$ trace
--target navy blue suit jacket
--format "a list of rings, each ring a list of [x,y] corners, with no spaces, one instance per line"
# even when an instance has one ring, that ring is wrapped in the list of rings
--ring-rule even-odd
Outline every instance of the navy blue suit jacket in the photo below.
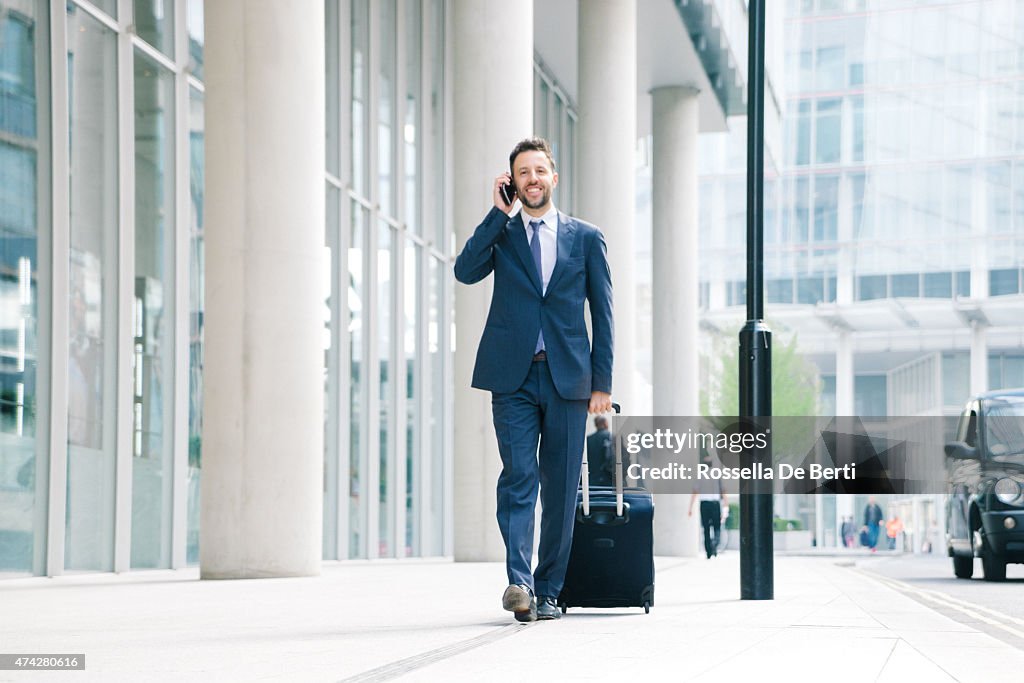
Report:
[[[566,400],[590,399],[592,391],[612,392],[613,339],[612,285],[603,235],[595,226],[558,212],[557,259],[546,293],[542,293],[541,277],[534,264],[520,212],[513,218],[494,206],[466,243],[455,264],[455,276],[459,282],[472,285],[493,272],[495,277],[491,305],[478,350],[472,381],[473,387],[498,393],[511,393],[523,384],[530,368],[539,332],[542,328],[549,369],[559,395]],[[588,337],[584,316],[584,301],[589,301],[593,334],[593,347]]]

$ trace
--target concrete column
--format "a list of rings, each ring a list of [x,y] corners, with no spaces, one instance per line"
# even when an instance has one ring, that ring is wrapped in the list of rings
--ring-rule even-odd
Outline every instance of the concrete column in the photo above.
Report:
[[[579,79],[578,176],[579,216],[597,225],[605,235],[614,290],[615,323],[613,389],[614,396],[628,414],[637,401],[634,391],[636,293],[633,274],[634,266],[635,181],[637,56],[636,44],[637,8],[635,0],[588,0],[578,5],[578,65]]]
[[[836,398],[835,415],[846,417],[855,416],[855,393],[854,389],[855,377],[854,357],[852,347],[851,331],[847,330],[837,330],[836,350]]]
[[[987,326],[972,321],[971,326],[970,367],[970,390],[972,395],[982,393],[988,390],[988,357]]]
[[[454,66],[453,151],[455,203],[453,208],[457,251],[461,248],[492,205],[493,177],[508,168],[508,155],[517,142],[533,133],[533,0],[490,2],[483,0],[456,0],[453,5]],[[491,299],[492,277],[471,286],[455,284],[456,351],[455,356],[454,557],[461,561],[495,561],[504,559],[504,548],[496,520],[496,483],[501,468],[492,421],[489,393],[470,388],[475,356]]]
[[[206,2],[206,181],[208,229],[206,237],[206,300],[203,465],[200,568],[202,578],[247,578],[316,575],[320,573],[322,536],[323,408],[322,296],[320,284],[325,214],[323,179],[325,151],[324,5],[314,0],[213,0]]]
[[[699,416],[698,391],[699,386],[697,333],[698,329],[698,204],[697,181],[698,89],[691,87],[670,86],[653,89],[652,248],[653,254],[653,403],[655,416]],[[691,497],[687,494],[656,495],[655,544],[660,555],[694,556],[698,554],[699,515],[695,506],[694,517],[686,517]]]

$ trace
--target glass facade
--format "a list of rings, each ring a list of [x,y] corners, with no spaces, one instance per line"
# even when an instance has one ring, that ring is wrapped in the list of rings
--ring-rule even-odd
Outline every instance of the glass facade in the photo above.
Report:
[[[50,17],[44,0],[1,0],[0,19],[0,576],[179,567],[199,561],[204,309],[204,21],[202,0],[69,1],[59,16]],[[327,128],[325,168],[327,215],[324,244],[331,265],[324,275],[325,498],[324,558],[444,555],[451,435],[451,229],[445,224],[446,130],[445,0],[325,1]],[[67,58],[50,65],[51,52]]]
[[[537,57],[534,64],[534,127],[536,135],[546,138],[550,143],[561,181],[552,194],[554,205],[561,211],[571,215],[575,210],[575,192],[576,144],[575,133],[578,116],[575,106],[561,85],[556,81],[555,77]]]
[[[173,438],[174,288],[175,183],[174,154],[174,87],[173,74],[137,51],[134,57],[135,117],[134,121],[135,231],[135,285],[133,315],[133,396],[131,564],[133,568],[170,567]]]
[[[325,163],[328,200],[328,243],[339,269],[332,279],[330,349],[326,368],[338,367],[336,388],[328,387],[324,556],[331,559],[444,555],[444,501],[448,494],[444,451],[450,447],[449,423],[452,400],[450,347],[451,231],[444,223],[445,161],[445,17],[443,0],[354,0],[348,3],[326,1],[327,40],[327,146]]]
[[[117,420],[119,231],[121,222],[121,197],[119,172],[118,81],[117,32],[91,15],[71,5],[67,13],[68,64],[69,238],[68,385],[64,569],[112,571],[114,564],[115,489],[118,430]]]
[[[51,177],[48,159],[50,146],[49,57],[46,4],[27,2],[0,2],[0,574],[39,572],[45,545],[46,478],[45,448],[47,432],[38,419],[48,398],[40,356],[43,351],[41,320],[46,311],[46,277],[50,264],[45,262],[50,208]]]
[[[971,354],[969,329],[981,325],[989,352],[976,347],[973,353],[1003,353],[1019,346],[1018,336],[1010,333],[1024,307],[1019,305],[1024,236],[1024,6],[1011,0],[889,2],[792,0],[778,5],[785,16],[767,42],[784,45],[784,68],[771,76],[782,96],[780,157],[767,154],[765,192],[765,288],[768,318],[795,332],[813,359],[827,358],[821,373],[831,375],[836,343],[835,325],[851,332],[856,372],[853,409],[868,416],[914,405],[922,410],[946,410],[963,403],[966,393],[950,404],[953,391],[983,385],[990,379],[969,382],[970,363],[944,363],[944,382],[908,383],[900,379],[903,365],[922,356]],[[701,136],[700,277],[708,292],[701,305],[720,321],[744,303],[745,205],[730,198],[744,196],[746,126],[733,124],[730,133]],[[905,395],[911,386],[928,397],[918,401]],[[834,381],[827,403],[835,409]],[[1002,299],[999,312],[991,308],[996,298]],[[989,362],[989,375],[1002,379]],[[730,314],[739,321],[741,307]]]

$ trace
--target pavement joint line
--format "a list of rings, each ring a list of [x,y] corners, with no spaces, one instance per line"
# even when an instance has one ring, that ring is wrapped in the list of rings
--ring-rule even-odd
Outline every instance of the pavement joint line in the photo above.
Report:
[[[1020,639],[1024,640],[1024,632],[1004,623],[997,619],[1004,619],[1016,622],[1020,621],[1014,618],[989,609],[971,605],[970,609],[958,603],[958,601],[940,592],[919,589],[903,582],[889,577],[884,577],[859,569],[853,570],[872,579],[895,590],[912,595],[916,595],[926,600],[960,612],[978,621],[1003,630]],[[979,609],[988,612],[998,617],[993,618],[981,613]]]
[[[881,667],[876,675],[874,680],[877,682],[882,676],[892,657],[899,643],[903,639],[898,638],[893,641],[889,652],[886,658]]]
[[[341,683],[373,683],[392,680],[416,670],[442,660],[447,659],[523,631],[537,622],[524,624],[514,623],[491,630],[483,634],[389,663],[342,680]]]
[[[727,664],[734,659],[744,654],[779,634],[785,631],[788,627],[771,626],[762,629],[765,633],[761,638],[725,658],[724,660],[716,662],[704,669],[696,673],[693,677],[687,680],[697,680],[715,671],[714,670]]]

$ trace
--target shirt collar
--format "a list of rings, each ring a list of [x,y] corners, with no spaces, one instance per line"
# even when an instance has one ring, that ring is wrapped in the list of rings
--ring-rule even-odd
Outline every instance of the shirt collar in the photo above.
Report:
[[[548,211],[543,216],[539,218],[548,228],[557,231],[557,218],[558,212],[556,207],[552,204]],[[524,227],[528,230],[528,234],[531,230],[529,222],[539,220],[522,210],[521,212],[524,223]]]

